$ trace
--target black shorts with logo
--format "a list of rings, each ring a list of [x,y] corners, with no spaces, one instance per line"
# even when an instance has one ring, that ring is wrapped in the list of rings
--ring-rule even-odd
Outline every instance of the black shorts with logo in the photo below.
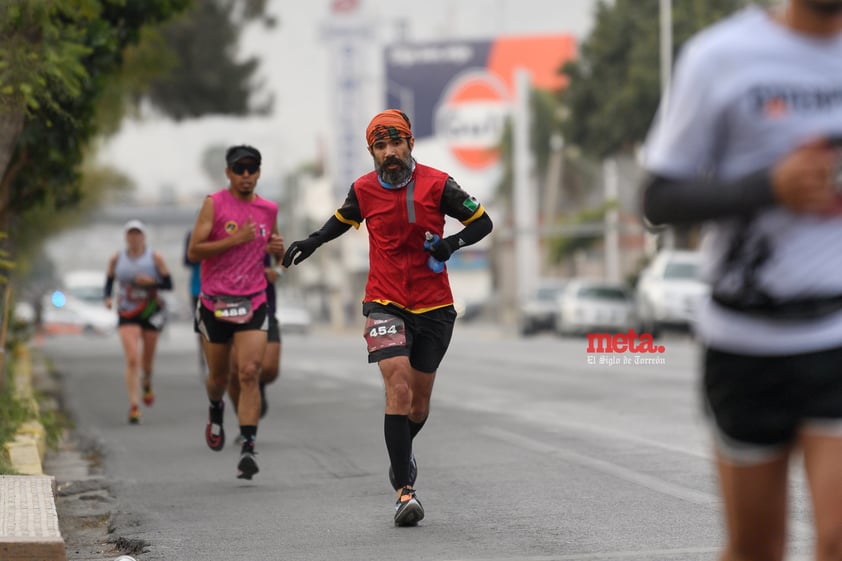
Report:
[[[194,327],[209,343],[226,343],[232,341],[235,332],[259,330],[266,332],[269,326],[266,303],[261,304],[253,313],[252,318],[246,323],[238,324],[223,320],[216,317],[213,310],[208,309],[201,301],[196,309]]]
[[[368,363],[375,363],[387,358],[398,356],[408,356],[412,367],[422,372],[432,373],[436,371],[444,356],[450,343],[457,314],[452,305],[417,314],[391,304],[385,305],[373,302],[365,302],[363,306],[363,314],[367,319],[364,335],[368,344]],[[378,344],[378,338],[384,342]],[[377,333],[378,327],[382,333]]]
[[[818,425],[842,421],[842,348],[801,354],[780,356],[751,356],[726,352],[708,348],[704,355],[703,391],[707,413],[713,417],[717,429],[726,440],[738,447],[742,445],[758,448],[772,448],[786,446],[794,441],[800,428],[814,424]]]

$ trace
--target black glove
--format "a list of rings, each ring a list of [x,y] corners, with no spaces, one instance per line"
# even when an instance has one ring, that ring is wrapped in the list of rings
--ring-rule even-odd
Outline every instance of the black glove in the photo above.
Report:
[[[304,240],[295,241],[289,246],[284,255],[282,262],[283,267],[288,267],[292,264],[298,264],[310,256],[321,244],[319,237],[311,236]]]
[[[454,247],[455,243],[449,238],[443,238],[434,243],[429,243],[430,247],[425,250],[439,262],[446,262],[457,248]]]

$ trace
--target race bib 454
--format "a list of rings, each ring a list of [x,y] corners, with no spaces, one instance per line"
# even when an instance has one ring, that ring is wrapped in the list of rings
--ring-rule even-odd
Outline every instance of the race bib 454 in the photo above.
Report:
[[[379,313],[372,313],[367,316],[364,335],[368,348],[368,352],[372,352],[385,348],[395,346],[406,346],[406,338],[404,321],[397,317],[391,315]]]

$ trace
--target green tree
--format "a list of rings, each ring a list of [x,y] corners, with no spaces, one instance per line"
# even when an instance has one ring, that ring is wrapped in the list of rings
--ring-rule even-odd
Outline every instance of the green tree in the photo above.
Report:
[[[565,64],[560,71],[569,78],[569,85],[560,95],[560,101],[567,109],[562,131],[566,142],[577,145],[586,153],[600,158],[624,152],[630,153],[643,142],[660,99],[660,62],[659,3],[655,0],[616,0],[612,2],[601,0],[597,6],[593,30],[581,46],[578,60]],[[673,49],[676,54],[688,38],[699,30],[745,6],[745,0],[673,0]],[[759,3],[768,4],[772,2],[765,0]]]
[[[9,234],[0,238],[0,257],[16,264],[15,275],[20,273],[18,252],[29,240],[27,231],[36,230],[36,239],[43,239],[47,231],[61,222],[55,211],[78,207],[82,197],[81,165],[87,145],[97,132],[96,109],[109,80],[121,68],[126,47],[137,42],[144,27],[157,24],[187,7],[189,0],[3,0],[0,4],[0,233]],[[11,301],[5,297],[2,302],[3,322],[0,330],[5,330]],[[0,385],[5,374],[0,366]]]
[[[79,26],[64,26],[57,24],[60,19],[72,20],[78,14],[88,14],[93,7],[91,2],[64,3],[56,1],[31,2],[10,0],[0,5],[0,100],[0,175],[6,170],[11,160],[16,142],[23,129],[27,113],[35,111],[44,106],[55,108],[63,97],[79,96],[86,73],[81,61],[90,52],[81,39]]]
[[[146,94],[161,111],[175,118],[211,113],[243,114],[251,110],[266,110],[269,102],[256,103],[252,100],[259,87],[253,84],[257,60],[235,61],[240,28],[258,20],[271,27],[275,21],[266,14],[266,0],[1,0],[0,5],[0,216],[0,231],[7,228],[12,215],[18,226],[29,216],[26,211],[40,205],[47,205],[38,212],[60,211],[78,206],[83,197],[100,191],[82,189],[80,165],[90,141],[98,135],[115,132],[126,110]],[[168,20],[173,20],[169,27],[162,26]]]
[[[246,25],[253,22],[261,22],[267,27],[273,27],[276,21],[266,13],[266,0],[196,0],[192,9],[166,26],[162,33],[163,40],[174,55],[174,64],[167,74],[153,80],[143,96],[167,114],[177,120],[215,113],[236,115],[265,114],[271,110],[273,99],[268,95],[256,100],[263,87],[257,76],[259,60],[254,56],[238,62],[236,56],[240,35]]]
[[[121,67],[126,46],[138,42],[143,27],[157,24],[186,7],[190,0],[4,0],[0,8],[0,128],[0,230],[8,229],[10,217],[22,218],[27,210],[48,201],[55,210],[74,205],[80,201],[80,165],[87,142],[97,133],[95,114],[97,105],[108,81]]]

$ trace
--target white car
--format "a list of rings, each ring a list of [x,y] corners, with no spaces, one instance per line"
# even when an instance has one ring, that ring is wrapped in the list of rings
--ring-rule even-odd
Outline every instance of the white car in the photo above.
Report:
[[[278,300],[276,307],[276,314],[281,332],[286,333],[295,333],[304,334],[308,333],[311,327],[312,321],[311,315],[309,311],[303,304],[289,300]]]
[[[20,301],[15,304],[13,312],[14,320],[19,323],[28,324],[33,324],[36,320],[37,314],[33,305],[25,301]]]
[[[44,297],[42,305],[42,326],[45,332],[52,335],[69,334],[75,334],[104,335],[109,333],[116,332],[118,320],[117,312],[108,310],[101,301],[97,304],[92,304],[74,296],[60,291],[56,291]]]
[[[566,287],[567,281],[562,279],[544,279],[538,283],[537,287],[533,293],[520,307],[519,328],[521,335],[530,335],[544,330],[551,331],[555,329],[558,313],[558,300]]]
[[[701,256],[699,252],[683,250],[663,250],[657,254],[650,264],[641,273],[636,289],[636,300],[643,330],[654,335],[665,327],[692,328],[700,302],[710,293],[710,286],[700,278]]]
[[[76,270],[66,273],[62,278],[62,283],[65,292],[69,295],[94,305],[102,305],[104,298],[104,287],[106,279],[106,274],[105,270]]]
[[[567,285],[558,302],[558,316],[555,330],[561,335],[579,335],[591,333],[621,333],[638,327],[634,298],[630,290],[624,284],[596,280],[572,279]]]

